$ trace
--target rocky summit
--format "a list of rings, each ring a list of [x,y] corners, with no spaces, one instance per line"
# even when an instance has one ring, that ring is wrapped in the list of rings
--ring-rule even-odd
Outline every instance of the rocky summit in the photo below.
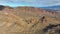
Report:
[[[59,19],[60,15],[59,16],[60,13],[59,12],[50,10],[45,10],[40,8],[28,7],[18,7],[14,8],[6,6],[0,6],[0,34],[59,34],[60,32],[60,17]]]

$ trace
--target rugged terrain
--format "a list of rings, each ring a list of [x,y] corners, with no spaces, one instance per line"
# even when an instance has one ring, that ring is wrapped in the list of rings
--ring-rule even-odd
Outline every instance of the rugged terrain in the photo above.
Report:
[[[6,6],[8,7],[4,6],[0,6],[0,34],[59,34],[60,30],[60,21],[59,16],[60,18],[59,12],[54,11],[50,11],[39,8],[29,7],[19,7],[13,8]]]

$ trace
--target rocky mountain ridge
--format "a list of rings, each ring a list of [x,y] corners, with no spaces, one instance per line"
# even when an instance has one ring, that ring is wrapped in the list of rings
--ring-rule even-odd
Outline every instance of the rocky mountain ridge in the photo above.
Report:
[[[4,6],[4,9],[0,8],[3,10],[0,10],[0,33],[3,34],[42,34],[43,31],[43,33],[44,34],[46,34],[46,32],[44,32],[44,31],[43,28],[44,30],[47,26],[50,27],[48,26],[55,25],[53,26],[60,24],[60,20],[57,18],[60,16],[57,17],[58,14],[55,12],[51,12],[40,8],[28,7],[19,7],[15,8],[7,7]],[[48,28],[48,30],[51,30],[49,28]],[[48,32],[50,31],[47,31],[47,33]],[[0,5],[0,7],[1,7],[1,6]],[[52,25],[50,25],[50,24],[51,24]],[[55,30],[54,29],[54,31],[55,31]]]

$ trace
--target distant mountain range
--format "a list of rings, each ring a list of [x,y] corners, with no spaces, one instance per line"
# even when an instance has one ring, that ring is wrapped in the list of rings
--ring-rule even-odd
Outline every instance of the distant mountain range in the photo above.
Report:
[[[60,10],[60,5],[56,5],[58,6],[54,6],[42,7],[40,8],[47,9],[56,10]]]

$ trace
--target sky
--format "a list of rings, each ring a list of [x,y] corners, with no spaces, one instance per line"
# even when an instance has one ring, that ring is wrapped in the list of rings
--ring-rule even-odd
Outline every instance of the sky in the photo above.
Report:
[[[51,6],[60,5],[60,0],[0,0],[0,5],[11,6],[12,7],[23,6],[27,6],[40,7],[44,7]]]

